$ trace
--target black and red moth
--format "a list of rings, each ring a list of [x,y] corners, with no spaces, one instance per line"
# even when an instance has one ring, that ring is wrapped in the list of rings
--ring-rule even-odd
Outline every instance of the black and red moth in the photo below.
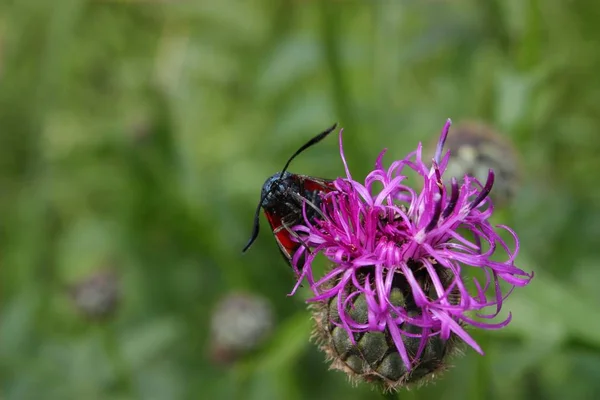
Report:
[[[319,211],[321,202],[321,195],[334,189],[332,180],[290,173],[287,169],[294,158],[308,148],[322,140],[336,128],[338,124],[334,125],[313,138],[303,145],[289,158],[281,172],[276,173],[267,179],[262,188],[261,197],[255,213],[252,236],[242,252],[247,251],[256,239],[259,232],[260,209],[263,209],[282,254],[290,265],[295,251],[300,247],[301,243],[291,239],[296,235],[290,228],[301,223],[303,219],[303,204],[306,203],[305,209],[309,220],[315,217]]]

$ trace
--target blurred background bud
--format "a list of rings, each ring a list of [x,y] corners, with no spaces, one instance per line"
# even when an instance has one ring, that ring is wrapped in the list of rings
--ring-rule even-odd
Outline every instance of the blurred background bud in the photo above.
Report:
[[[241,356],[259,347],[271,334],[273,327],[273,313],[271,305],[265,298],[250,293],[230,293],[217,304],[214,309],[211,322],[211,344],[210,351],[212,360],[218,363],[227,364],[234,361]]]
[[[476,177],[480,182],[485,182],[489,168],[493,169],[495,173],[494,186],[490,195],[495,206],[500,207],[508,206],[511,202],[515,195],[520,183],[519,164],[519,157],[509,137],[498,132],[492,126],[480,121],[466,120],[453,125],[444,148],[451,151],[451,157],[445,176],[449,177],[455,177],[460,181],[465,174]],[[430,149],[435,149],[435,143],[431,142]]]
[[[120,281],[117,272],[111,268],[101,268],[69,286],[68,290],[73,304],[77,310],[87,317],[94,320],[106,318],[114,314],[120,301],[121,295]]]

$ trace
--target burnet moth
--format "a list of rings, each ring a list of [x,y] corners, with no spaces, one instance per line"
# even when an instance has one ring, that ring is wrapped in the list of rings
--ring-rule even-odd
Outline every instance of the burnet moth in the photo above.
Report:
[[[276,173],[267,179],[263,185],[260,200],[255,212],[252,235],[243,252],[247,251],[256,239],[259,233],[260,210],[262,208],[282,254],[290,265],[294,253],[301,245],[301,241],[295,241],[291,238],[298,235],[289,228],[301,223],[303,219],[303,206],[305,208],[308,219],[312,219],[319,213],[321,201],[321,194],[334,190],[332,180],[290,173],[287,169],[293,159],[305,150],[321,141],[337,127],[337,123],[314,137],[302,146],[289,158],[281,172]]]

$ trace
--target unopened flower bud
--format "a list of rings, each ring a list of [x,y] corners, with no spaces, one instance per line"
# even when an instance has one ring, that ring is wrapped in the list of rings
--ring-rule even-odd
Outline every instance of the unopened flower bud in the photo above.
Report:
[[[273,314],[270,303],[265,299],[255,295],[243,293],[235,293],[227,296],[218,303],[214,310],[211,323],[211,356],[215,362],[227,364],[260,346],[270,335],[273,327]]]
[[[82,314],[91,319],[100,319],[111,316],[116,309],[121,298],[121,294],[119,278],[116,272],[112,269],[107,268],[98,270],[69,286],[68,290],[74,305]]]
[[[520,181],[519,170],[519,160],[516,150],[507,136],[501,134],[488,125],[478,121],[464,121],[457,126],[449,136],[445,146],[451,154],[445,175],[449,177],[455,177],[460,181],[465,174],[484,182],[487,176],[489,169],[493,169],[495,174],[494,190],[490,195],[495,205],[500,207],[508,205],[514,197],[518,189]]]

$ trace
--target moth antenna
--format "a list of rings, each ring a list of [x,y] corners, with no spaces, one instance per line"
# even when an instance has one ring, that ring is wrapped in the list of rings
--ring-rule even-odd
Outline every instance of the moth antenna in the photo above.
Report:
[[[302,146],[290,157],[281,171],[279,179],[281,179],[283,175],[286,171],[293,159],[305,150],[310,147],[319,142],[332,132],[337,127],[337,123],[326,130],[314,137]]]
[[[260,227],[260,212],[261,206],[265,196],[260,195],[262,196],[261,197],[256,209],[254,217],[252,234],[248,242],[242,251],[242,253],[245,253],[251,246],[258,236]]]

